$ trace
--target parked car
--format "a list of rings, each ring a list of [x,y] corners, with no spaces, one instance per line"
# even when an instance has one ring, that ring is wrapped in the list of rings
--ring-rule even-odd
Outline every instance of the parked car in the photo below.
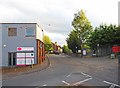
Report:
[[[59,55],[59,51],[54,51],[54,55],[55,54]]]

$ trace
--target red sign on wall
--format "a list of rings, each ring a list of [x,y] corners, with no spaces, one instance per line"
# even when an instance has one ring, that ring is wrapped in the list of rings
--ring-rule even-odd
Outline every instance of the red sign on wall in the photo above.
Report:
[[[120,46],[113,46],[112,48],[112,52],[116,53],[120,52]]]
[[[23,49],[20,47],[17,48],[18,52],[19,51]]]
[[[34,51],[34,47],[17,47],[17,51]]]

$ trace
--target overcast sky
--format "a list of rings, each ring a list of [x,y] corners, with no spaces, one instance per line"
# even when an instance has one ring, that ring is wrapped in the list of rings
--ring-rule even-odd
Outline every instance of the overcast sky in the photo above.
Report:
[[[110,23],[118,25],[118,4],[119,0],[0,0],[0,21],[3,22],[37,22],[44,30],[46,35],[48,35],[54,43],[55,41],[60,45],[66,44],[65,43],[65,39],[66,41],[67,36],[72,29],[71,23],[74,17],[75,16],[73,15],[82,9],[86,11],[86,14],[93,27],[95,27],[101,24],[102,23],[106,23],[110,24]]]

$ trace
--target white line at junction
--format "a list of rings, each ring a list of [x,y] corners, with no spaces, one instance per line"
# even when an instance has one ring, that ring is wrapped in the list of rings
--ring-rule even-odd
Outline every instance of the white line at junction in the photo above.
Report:
[[[115,86],[116,85],[112,85],[108,88],[114,88]]]
[[[65,84],[67,85],[71,85],[65,81],[61,81]]]
[[[71,72],[70,74],[65,77],[69,77],[73,74]]]
[[[85,73],[81,72],[81,74],[88,77],[93,77]]]
[[[43,84],[45,85],[41,85],[43,86],[47,86],[47,84]]]
[[[76,86],[84,82],[91,80],[93,78],[89,78],[75,83],[72,85]]]
[[[120,87],[120,85],[113,83],[107,81],[103,81],[104,83],[111,84],[110,88],[114,88],[115,87],[115,86]],[[114,87],[112,87],[113,85]]]

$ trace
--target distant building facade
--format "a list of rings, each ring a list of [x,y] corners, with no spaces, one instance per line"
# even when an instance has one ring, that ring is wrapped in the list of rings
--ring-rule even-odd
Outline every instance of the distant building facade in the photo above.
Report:
[[[61,46],[56,44],[58,43],[56,42],[54,43],[52,42],[53,51],[56,52],[56,51],[60,53],[62,53],[62,51],[63,51]]]
[[[41,29],[37,23],[0,23],[2,31],[1,30],[2,34],[2,53],[1,51],[2,55],[1,57],[2,59],[2,66],[17,66],[26,65],[37,64],[41,64],[45,59],[44,45],[43,40],[43,29]]]
[[[52,42],[53,51],[57,51],[58,49],[57,42],[54,43]]]

